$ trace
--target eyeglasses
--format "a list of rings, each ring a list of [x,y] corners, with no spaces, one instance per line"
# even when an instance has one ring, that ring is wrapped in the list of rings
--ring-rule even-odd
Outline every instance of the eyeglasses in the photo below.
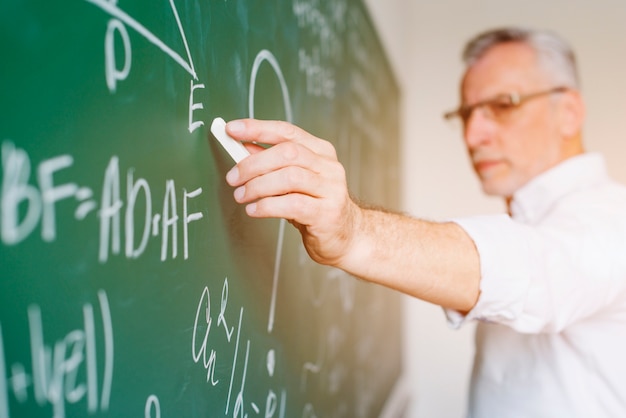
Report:
[[[475,109],[482,108],[484,116],[495,121],[502,122],[512,110],[520,106],[527,101],[536,98],[543,96],[568,91],[567,87],[561,86],[546,90],[522,95],[518,93],[514,92],[506,94],[501,94],[492,98],[488,99],[469,105],[462,105],[457,109],[444,114],[445,120],[452,120],[459,117],[465,126]]]

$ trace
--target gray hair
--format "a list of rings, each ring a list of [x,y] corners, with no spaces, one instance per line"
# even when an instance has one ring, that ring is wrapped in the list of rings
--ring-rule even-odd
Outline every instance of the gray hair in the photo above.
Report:
[[[535,50],[537,55],[539,64],[553,82],[563,86],[578,89],[580,85],[575,55],[569,44],[553,32],[534,30],[516,27],[494,29],[481,33],[468,42],[463,52],[463,60],[468,68],[481,58],[489,49],[499,44],[511,42],[518,42],[526,44]]]

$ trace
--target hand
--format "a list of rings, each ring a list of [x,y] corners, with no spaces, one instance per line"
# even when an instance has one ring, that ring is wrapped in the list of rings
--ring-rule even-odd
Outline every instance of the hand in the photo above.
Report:
[[[331,143],[316,137],[297,127],[286,122],[247,119],[228,122],[226,132],[234,138],[245,143],[252,155],[244,159],[227,174],[227,182],[235,187],[234,196],[237,202],[247,204],[246,211],[249,216],[263,218],[269,217],[284,218],[299,229],[305,246],[310,256],[319,263],[340,267],[342,259],[350,252],[360,219],[360,209],[350,197],[347,187],[345,170],[338,160],[335,149]],[[273,145],[266,149],[251,142]]]

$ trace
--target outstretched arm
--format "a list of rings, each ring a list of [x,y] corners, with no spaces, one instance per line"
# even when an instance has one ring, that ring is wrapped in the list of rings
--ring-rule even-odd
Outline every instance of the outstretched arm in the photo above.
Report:
[[[327,141],[315,137],[291,124],[275,121],[263,121],[247,119],[228,123],[226,129],[233,138],[247,143],[252,155],[244,159],[227,174],[227,182],[235,188],[234,195],[237,202],[245,204],[248,216],[285,218],[298,228],[308,253],[316,262],[340,268],[360,278],[389,287],[430,302],[464,312],[471,309],[478,299],[480,274],[479,257],[473,242],[463,229],[453,223],[434,223],[384,211],[360,207],[351,198],[348,192],[344,168],[338,161],[334,147]],[[267,149],[251,144],[252,142],[274,145]]]

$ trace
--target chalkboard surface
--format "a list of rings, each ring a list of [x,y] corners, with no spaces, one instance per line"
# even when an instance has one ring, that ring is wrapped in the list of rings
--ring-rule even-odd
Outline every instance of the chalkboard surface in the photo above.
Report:
[[[352,193],[364,201],[393,208],[397,205],[398,89],[364,6],[356,0],[77,0],[57,2],[45,0],[3,0],[0,4],[0,145],[0,417],[378,417],[401,374],[401,304],[398,295],[309,261],[295,230],[283,220],[251,220],[235,202],[223,178],[233,162],[208,131],[212,119],[248,117],[287,120],[334,142],[347,169]]]

